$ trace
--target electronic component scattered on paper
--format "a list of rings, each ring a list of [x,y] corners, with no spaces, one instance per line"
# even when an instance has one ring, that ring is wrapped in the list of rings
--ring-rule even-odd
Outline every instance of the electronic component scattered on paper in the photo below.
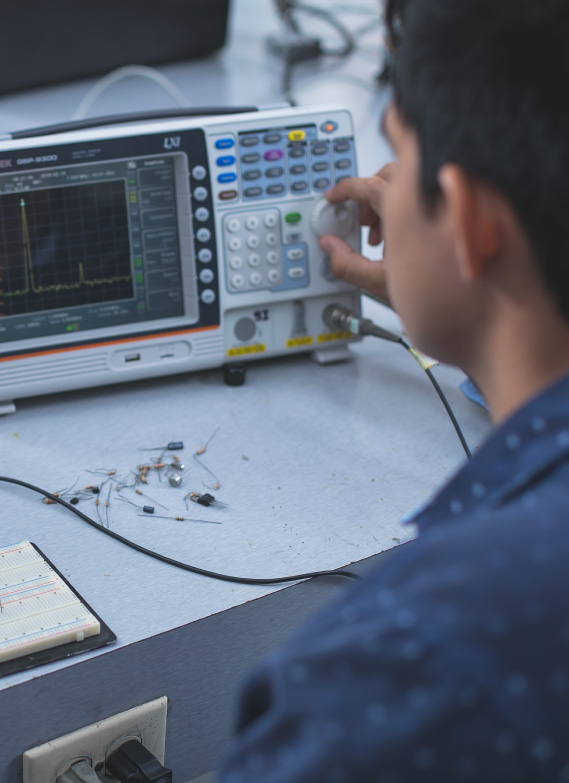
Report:
[[[25,668],[106,644],[116,638],[56,570],[35,545],[28,541],[0,547],[0,674],[8,673],[2,670],[5,663],[24,657],[28,660],[17,668]],[[40,660],[34,661],[34,653],[47,652]],[[51,649],[63,647],[67,649],[59,654]],[[68,648],[77,645],[76,651]]]

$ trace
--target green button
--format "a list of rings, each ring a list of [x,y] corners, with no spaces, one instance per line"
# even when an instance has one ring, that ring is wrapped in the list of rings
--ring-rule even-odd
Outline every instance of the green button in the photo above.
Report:
[[[288,213],[285,217],[285,221],[288,223],[293,224],[297,223],[302,219],[302,215],[301,214],[297,212],[292,212],[294,213]]]

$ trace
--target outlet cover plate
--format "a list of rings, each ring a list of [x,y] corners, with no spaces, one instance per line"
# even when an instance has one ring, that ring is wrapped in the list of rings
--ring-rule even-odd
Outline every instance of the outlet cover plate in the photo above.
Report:
[[[23,752],[23,783],[56,783],[57,778],[69,769],[71,765],[85,759],[90,763],[93,769],[104,763],[108,755],[129,739],[138,739],[164,765],[166,727],[167,697],[163,696],[157,699],[115,715]],[[117,783],[115,778],[107,777],[103,770],[97,771],[100,781]]]

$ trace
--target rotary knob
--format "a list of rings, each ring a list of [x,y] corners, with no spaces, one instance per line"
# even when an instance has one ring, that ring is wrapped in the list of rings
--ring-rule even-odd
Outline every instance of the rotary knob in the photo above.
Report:
[[[343,239],[350,233],[355,221],[357,209],[357,204],[352,201],[348,201],[336,204],[332,204],[323,198],[315,204],[311,217],[311,225],[315,234],[319,237],[329,234],[336,236]]]

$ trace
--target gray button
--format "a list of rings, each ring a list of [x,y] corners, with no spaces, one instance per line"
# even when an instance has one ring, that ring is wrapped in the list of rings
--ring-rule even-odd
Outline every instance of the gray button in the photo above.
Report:
[[[288,270],[288,274],[289,278],[293,279],[297,279],[305,276],[305,269],[302,267],[293,267]]]
[[[241,288],[244,284],[244,279],[243,275],[237,273],[231,276],[231,286],[235,288]]]
[[[270,167],[272,168],[268,168],[265,172],[265,175],[269,178],[276,178],[282,176],[284,173],[284,169],[281,167]]]
[[[299,260],[304,257],[304,253],[303,249],[299,248],[292,248],[287,251],[287,259],[291,261]]]
[[[275,269],[270,269],[267,274],[268,281],[274,284],[279,282],[280,280],[280,274],[279,270]]]
[[[330,180],[327,178],[320,178],[316,180],[313,182],[315,188],[320,189],[324,189],[330,186]]]
[[[290,169],[290,173],[294,175],[299,175],[305,173],[307,167],[303,164],[295,164],[297,165],[293,165]]]
[[[255,170],[250,170],[243,173],[243,179],[247,181],[251,181],[259,179],[261,176],[261,171],[257,169],[253,169]]]
[[[210,269],[204,269],[200,272],[199,277],[200,281],[205,284],[209,284],[213,281],[214,277],[214,272]]]
[[[350,167],[351,165],[351,160],[346,158],[344,158],[337,161],[336,160],[335,167],[338,169],[346,169]]]
[[[281,193],[285,190],[285,186],[281,184],[275,184],[267,187],[267,194],[272,195],[280,194]]]
[[[328,169],[329,165],[328,162],[324,161],[319,161],[312,166],[313,171],[318,172],[324,171],[324,170]]]
[[[196,237],[198,241],[203,243],[208,242],[211,238],[211,233],[209,229],[204,227],[199,229],[196,233]]]
[[[209,210],[204,207],[199,207],[195,213],[195,219],[199,222],[204,222],[208,220],[210,215]]]
[[[201,181],[205,179],[207,174],[206,170],[202,165],[197,165],[192,168],[191,173],[192,177],[196,180]]]
[[[328,144],[325,142],[318,142],[314,143],[311,150],[313,155],[322,155],[327,153],[328,149]]]
[[[262,194],[262,188],[258,187],[252,187],[244,190],[244,195],[247,197],[256,197]]]
[[[248,165],[256,163],[260,160],[260,153],[248,153],[242,156],[241,160],[243,164]]]
[[[263,142],[266,144],[275,144],[279,142],[280,142],[282,137],[280,133],[267,133],[263,138]]]
[[[212,261],[213,255],[211,250],[207,248],[204,248],[199,251],[198,256],[198,260],[202,263],[208,263]]]
[[[230,267],[234,270],[238,270],[239,269],[243,266],[243,260],[240,256],[236,255],[232,256],[229,262]]]
[[[208,197],[208,192],[206,188],[202,187],[197,187],[193,192],[194,197],[198,202],[205,201]]]
[[[306,152],[305,145],[294,145],[289,148],[289,154],[288,152],[290,158],[299,158],[304,156]]]
[[[214,291],[210,289],[204,289],[201,294],[200,298],[204,304],[211,304],[216,301],[216,296]]]
[[[262,275],[257,271],[253,271],[249,276],[249,283],[253,286],[257,286],[261,285],[262,281]]]
[[[255,135],[251,136],[246,136],[241,138],[240,143],[242,147],[249,147],[257,145],[259,142],[259,137]]]
[[[349,150],[351,146],[349,141],[343,140],[339,140],[334,143],[334,150],[339,153],[345,152]]]
[[[291,190],[294,192],[302,192],[308,189],[308,183],[304,181],[298,181],[291,184]]]
[[[250,340],[256,334],[256,327],[255,322],[250,318],[244,317],[239,319],[234,326],[234,334],[237,339],[243,342]]]

